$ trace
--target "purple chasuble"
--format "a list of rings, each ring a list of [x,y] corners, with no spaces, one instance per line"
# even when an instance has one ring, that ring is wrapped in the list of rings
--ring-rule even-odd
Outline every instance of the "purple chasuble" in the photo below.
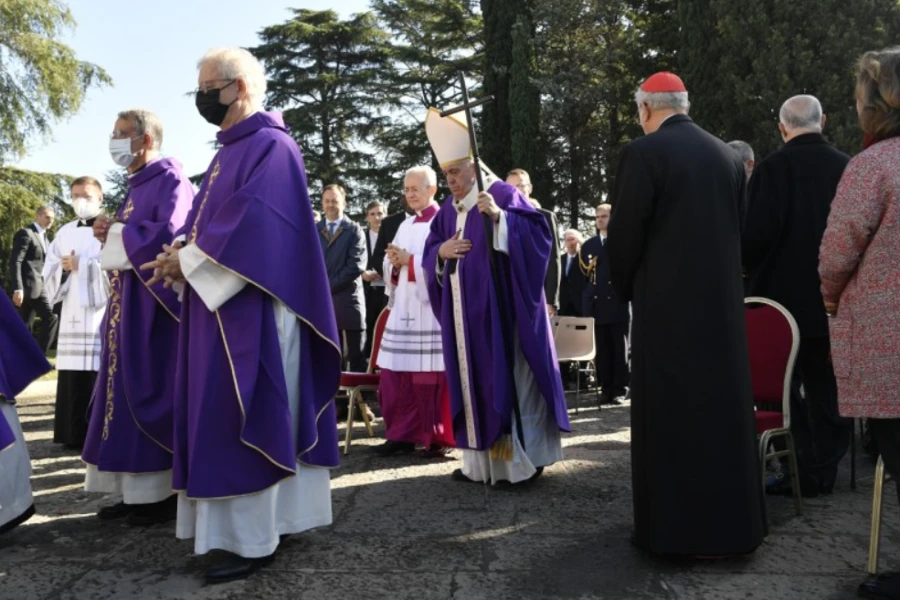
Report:
[[[482,215],[475,206],[467,215],[463,236],[472,242],[472,250],[459,262],[458,273],[461,284],[467,361],[477,444],[473,447],[468,440],[456,340],[453,300],[449,273],[446,269],[440,282],[435,272],[440,244],[454,236],[457,230],[457,212],[452,196],[446,200],[432,223],[423,261],[432,308],[441,323],[444,358],[451,397],[451,409],[457,447],[481,450],[488,449],[500,436],[511,433],[512,406],[511,401],[511,370],[514,358],[505,352],[488,254],[490,241],[486,240]],[[497,262],[508,305],[501,310],[510,312],[523,354],[535,377],[539,391],[547,403],[548,411],[562,431],[570,431],[566,404],[544,296],[544,282],[552,242],[546,219],[511,185],[497,181],[488,190],[499,207],[506,212],[510,255],[498,253]]]
[[[0,294],[0,357],[0,395],[11,401],[35,379],[50,370],[50,365],[6,294]],[[0,412],[0,450],[6,449],[15,442],[15,437],[5,418]]]
[[[194,191],[178,160],[165,158],[153,161],[129,178],[129,188],[126,201],[117,214],[118,220],[125,224],[121,238],[132,269],[109,272],[110,295],[102,329],[102,354],[90,411],[88,432],[82,456],[83,460],[102,471],[125,473],[152,473],[171,469],[173,441],[173,382],[170,374],[175,373],[179,306],[177,294],[160,283],[150,286],[145,285],[153,273],[138,270],[141,265],[154,259],[164,244],[171,243],[175,231],[181,228],[191,207]]]
[[[213,313],[187,283],[185,287],[181,315],[175,399],[175,452],[173,487],[191,498],[224,498],[258,493],[295,474],[297,462],[326,468],[339,465],[336,419],[333,402],[341,377],[341,354],[327,275],[310,202],[304,165],[296,143],[289,135],[279,113],[257,113],[216,135],[222,146],[211,163],[184,228],[188,241],[209,259],[247,282],[246,286]],[[280,343],[274,316],[274,301],[282,302],[300,321],[299,434],[294,440]]]

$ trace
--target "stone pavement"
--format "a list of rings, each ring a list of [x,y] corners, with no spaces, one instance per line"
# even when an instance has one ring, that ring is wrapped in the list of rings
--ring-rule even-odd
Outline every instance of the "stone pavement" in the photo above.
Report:
[[[416,457],[381,459],[369,449],[381,439],[367,439],[359,427],[352,453],[333,474],[334,525],[291,538],[283,545],[274,564],[247,581],[206,587],[201,577],[210,557],[192,557],[192,543],[175,539],[172,525],[135,530],[118,523],[102,523],[93,516],[99,507],[118,499],[81,492],[83,469],[79,457],[51,444],[54,382],[34,384],[21,399],[20,412],[34,464],[33,482],[39,515],[0,540],[0,600],[202,599],[206,600],[361,599],[630,599],[838,599],[855,597],[855,585],[864,577],[873,473],[872,462],[860,455],[860,489],[850,492],[845,471],[833,496],[808,500],[804,517],[794,517],[790,498],[769,498],[771,533],[762,548],[750,558],[682,565],[648,558],[630,546],[631,520],[628,408],[588,409],[572,415],[574,432],[564,438],[566,461],[552,467],[528,490],[497,490],[449,481],[456,459],[434,461]],[[892,483],[886,493],[882,566],[900,563],[900,523]]]

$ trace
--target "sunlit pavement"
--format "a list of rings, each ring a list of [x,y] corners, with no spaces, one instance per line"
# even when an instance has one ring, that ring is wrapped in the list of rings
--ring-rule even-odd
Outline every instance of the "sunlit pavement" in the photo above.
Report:
[[[606,407],[600,412],[583,396],[579,416],[571,411],[574,432],[564,437],[566,460],[545,470],[544,476],[525,489],[496,489],[450,481],[450,474],[458,465],[458,454],[442,461],[417,457],[379,458],[370,449],[382,439],[369,439],[358,426],[351,454],[333,474],[334,525],[293,537],[280,548],[276,562],[246,581],[205,587],[201,576],[212,557],[193,557],[191,542],[175,540],[173,524],[137,530],[118,522],[100,522],[94,515],[98,508],[119,499],[81,492],[84,466],[77,455],[51,443],[55,382],[36,383],[21,397],[19,409],[34,465],[33,483],[39,515],[0,540],[0,600],[211,599],[459,599],[584,598],[840,599],[853,597],[866,565],[873,472],[872,462],[860,452],[858,489],[850,492],[847,460],[834,495],[805,501],[805,516],[796,518],[790,498],[769,498],[771,532],[763,547],[751,558],[689,564],[649,559],[631,546],[631,504],[628,406]],[[892,483],[886,492],[881,568],[900,568],[900,522]],[[704,470],[702,460],[690,468]]]

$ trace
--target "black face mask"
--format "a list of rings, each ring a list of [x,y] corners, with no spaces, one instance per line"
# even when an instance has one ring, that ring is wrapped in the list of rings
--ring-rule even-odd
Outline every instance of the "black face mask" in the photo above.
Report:
[[[232,84],[237,80],[233,80],[222,88],[208,90],[206,92],[199,90],[195,93],[195,104],[200,114],[205,120],[214,125],[220,126],[224,120],[231,104],[228,105],[220,103],[220,92]],[[232,103],[237,100],[237,97]]]

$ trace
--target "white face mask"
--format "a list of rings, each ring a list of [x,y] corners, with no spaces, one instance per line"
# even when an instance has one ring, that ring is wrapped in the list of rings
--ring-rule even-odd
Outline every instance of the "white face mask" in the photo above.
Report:
[[[89,219],[97,216],[100,212],[100,202],[92,199],[82,198],[74,198],[72,201],[72,206],[76,216],[80,219]]]
[[[118,165],[125,168],[131,165],[135,157],[131,150],[131,142],[138,137],[131,139],[110,139],[109,144],[109,150],[112,160]]]

